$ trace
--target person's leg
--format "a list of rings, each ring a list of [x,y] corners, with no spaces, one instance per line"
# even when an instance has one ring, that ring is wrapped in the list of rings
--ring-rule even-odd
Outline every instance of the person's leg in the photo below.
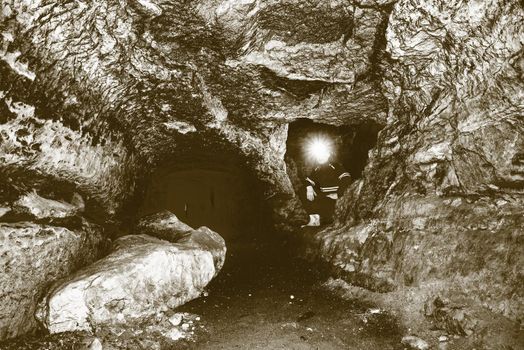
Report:
[[[318,212],[320,216],[320,223],[323,225],[328,224],[333,222],[333,217],[335,209],[336,200],[327,197],[323,197],[319,200],[318,207]]]
[[[319,226],[320,224],[320,217],[319,212],[321,209],[320,199],[318,195],[313,201],[307,201],[305,207],[306,210],[309,215],[309,222],[305,225],[303,226]]]

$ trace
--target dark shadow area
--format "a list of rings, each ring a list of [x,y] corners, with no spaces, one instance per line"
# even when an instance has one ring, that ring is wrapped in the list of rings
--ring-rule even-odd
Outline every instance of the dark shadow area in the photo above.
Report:
[[[287,150],[285,158],[288,168],[288,172],[296,192],[303,201],[304,199],[305,187],[304,180],[318,164],[307,157],[306,146],[312,138],[320,136],[331,141],[333,147],[334,153],[332,157],[332,161],[342,164],[345,169],[350,173],[353,180],[360,178],[368,160],[368,152],[375,146],[381,126],[372,122],[354,126],[336,126],[314,122],[308,119],[301,119],[289,124],[287,144],[286,143]]]
[[[140,214],[145,215],[167,209],[176,214],[178,218],[195,228],[206,226],[218,232],[227,239],[233,238],[242,233],[249,224],[262,225],[262,218],[258,216],[258,209],[260,198],[251,198],[249,181],[233,172],[205,169],[192,169],[177,171],[159,171],[154,174]]]
[[[280,77],[270,70],[266,68],[260,68],[260,76],[265,86],[271,89],[276,90],[284,91],[289,93],[301,100],[307,98],[316,93],[318,93],[329,86],[330,84],[325,82],[312,80],[313,81],[296,80]]]
[[[139,217],[162,211],[167,209],[172,212],[181,220],[194,228],[206,226],[219,233],[228,243],[245,234],[254,235],[266,235],[271,226],[269,209],[263,195],[263,186],[235,154],[224,154],[210,150],[202,151],[191,150],[191,153],[163,165],[152,173],[148,182],[143,201],[138,210]]]
[[[177,349],[205,350],[248,349],[384,349],[394,350],[404,348],[400,343],[402,331],[394,317],[386,312],[371,314],[369,310],[376,309],[376,305],[358,300],[345,300],[326,290],[323,284],[328,274],[327,267],[297,258],[296,250],[299,243],[296,239],[280,240],[274,235],[266,240],[239,240],[228,254],[225,264],[221,272],[208,286],[206,296],[192,301],[182,306],[178,310],[199,315],[200,321],[195,330],[195,342],[182,342]]]

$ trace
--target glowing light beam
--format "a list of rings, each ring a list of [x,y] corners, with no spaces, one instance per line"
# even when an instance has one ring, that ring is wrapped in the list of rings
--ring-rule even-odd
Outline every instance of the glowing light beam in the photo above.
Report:
[[[307,143],[306,148],[306,153],[308,158],[318,163],[323,164],[327,162],[332,154],[333,150],[332,144],[330,139],[326,137],[322,136],[315,136],[310,139]]]

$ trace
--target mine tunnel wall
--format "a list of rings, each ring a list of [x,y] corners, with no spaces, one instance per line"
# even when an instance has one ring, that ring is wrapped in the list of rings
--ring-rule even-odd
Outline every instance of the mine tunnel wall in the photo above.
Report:
[[[82,11],[75,11],[76,2],[60,2],[44,8],[21,1],[2,1],[2,21],[0,78],[0,182],[0,211],[4,213],[31,210],[19,205],[20,198],[33,191],[47,197],[40,184],[52,177],[68,182],[86,199],[85,213],[78,208],[70,212],[82,225],[68,230],[54,215],[13,223],[2,222],[0,230],[6,243],[1,247],[1,295],[10,295],[1,305],[0,340],[36,328],[32,317],[34,304],[49,283],[90,262],[76,259],[94,256],[99,242],[85,243],[84,237],[102,239],[103,227],[85,221],[95,205],[109,222],[127,195],[133,192],[133,169],[149,167],[161,151],[185,147],[180,141],[183,135],[213,130],[199,140],[218,139],[230,142],[254,159],[250,166],[273,187],[274,198],[303,193],[302,180],[309,168],[298,160],[301,143],[288,143],[287,172],[295,188],[289,188],[282,157],[281,126],[302,117],[339,125],[381,118],[386,125],[360,180],[361,158],[346,158],[346,166],[357,181],[343,200],[358,217],[315,236],[314,251],[328,262],[345,270],[347,279],[373,289],[368,280],[379,280],[394,288],[417,288],[427,293],[474,299],[477,304],[516,320],[523,314],[522,289],[523,238],[524,134],[522,98],[522,33],[523,9],[517,1],[481,2],[448,1],[372,1],[376,6],[331,7],[327,2],[300,4],[331,19],[334,12],[347,14],[353,24],[343,32],[327,26],[327,36],[316,27],[340,21],[316,21],[304,27],[313,35],[297,36],[288,30],[290,19],[304,19],[302,10],[282,17],[278,7],[252,8],[234,0],[221,18],[208,18],[197,11],[183,11],[193,2],[173,2],[161,16],[115,1],[90,2]],[[210,186],[222,188],[239,178],[214,171],[178,174],[162,203],[180,213],[180,204],[192,200],[187,191],[193,187],[202,209],[193,219],[190,205],[187,220],[233,230],[236,225],[228,215],[238,209],[241,194],[221,192],[225,202],[213,222],[199,222],[211,205]],[[227,47],[229,42],[250,45],[248,54]],[[350,133],[350,149],[366,144]],[[161,207],[147,198],[144,213]],[[225,31],[231,40],[215,45]],[[274,205],[288,211],[285,198]],[[34,270],[33,259],[46,269]],[[179,187],[182,180],[191,184],[188,189]],[[118,23],[127,23],[124,36]],[[265,25],[271,21],[283,24],[276,27]],[[157,195],[170,186],[158,186]],[[248,201],[263,203],[263,196]],[[431,287],[435,280],[442,288]]]

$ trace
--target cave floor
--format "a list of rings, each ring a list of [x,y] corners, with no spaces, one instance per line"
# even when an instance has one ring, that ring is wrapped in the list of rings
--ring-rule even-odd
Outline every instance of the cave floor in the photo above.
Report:
[[[296,257],[297,241],[274,238],[270,240],[245,239],[229,244],[226,262],[222,270],[207,288],[207,295],[194,300],[180,307],[175,311],[189,313],[195,320],[191,326],[195,333],[190,338],[163,344],[158,348],[132,339],[109,340],[114,345],[106,349],[167,349],[171,350],[242,349],[319,349],[323,350],[338,349],[384,350],[391,349],[405,349],[401,344],[402,330],[394,317],[374,305],[357,300],[343,300],[321,286],[329,274],[321,268]],[[94,337],[82,332],[48,335],[38,335],[14,339],[0,344],[0,349],[16,350],[43,349],[49,350],[68,349],[99,349],[87,346]]]
[[[182,311],[199,315],[201,320],[195,324],[194,341],[180,344],[180,349],[360,349],[402,349],[401,341],[401,331],[394,318],[371,305],[354,300],[350,301],[338,298],[322,288],[321,284],[327,275],[319,269],[304,261],[294,258],[289,248],[293,244],[280,241],[268,242],[251,241],[237,243],[228,247],[228,255],[222,271],[208,287],[208,296],[197,299],[178,309]]]

